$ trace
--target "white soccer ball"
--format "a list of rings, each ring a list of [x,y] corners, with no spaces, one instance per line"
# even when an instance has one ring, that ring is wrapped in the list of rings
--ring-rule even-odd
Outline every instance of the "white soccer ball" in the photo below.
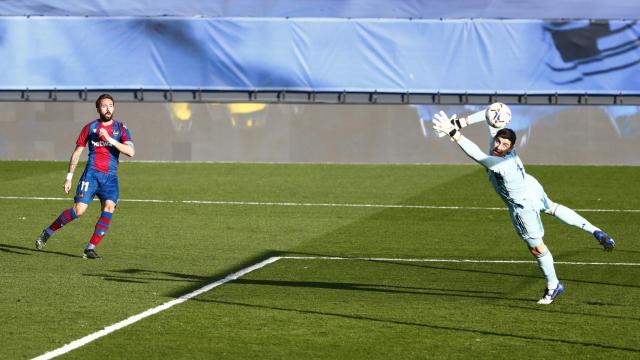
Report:
[[[511,120],[511,111],[509,107],[505,104],[500,102],[496,102],[489,105],[485,112],[485,118],[488,125],[494,128],[503,128],[507,126]]]

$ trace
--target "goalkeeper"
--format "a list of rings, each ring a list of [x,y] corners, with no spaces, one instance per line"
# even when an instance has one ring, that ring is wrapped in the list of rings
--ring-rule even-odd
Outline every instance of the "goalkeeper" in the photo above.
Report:
[[[535,257],[546,280],[546,287],[543,295],[537,304],[551,304],[565,289],[556,276],[553,257],[543,241],[544,231],[540,216],[540,211],[553,215],[568,224],[576,226],[591,233],[608,252],[613,250],[615,243],[611,237],[571,209],[551,201],[538,181],[525,172],[524,166],[515,149],[516,135],[514,131],[505,127],[499,129],[489,126],[493,139],[488,156],[477,145],[462,135],[460,129],[470,124],[479,122],[485,118],[482,111],[465,118],[458,119],[455,115],[450,118],[441,110],[433,119],[433,127],[440,136],[450,136],[467,155],[487,169],[490,181],[495,190],[507,205],[513,225],[518,235],[526,242],[531,254]]]

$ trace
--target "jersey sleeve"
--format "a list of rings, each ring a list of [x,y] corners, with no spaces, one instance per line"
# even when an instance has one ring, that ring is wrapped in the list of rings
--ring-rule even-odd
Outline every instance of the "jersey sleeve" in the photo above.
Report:
[[[133,144],[133,141],[130,130],[128,128],[125,124],[121,123],[121,128],[123,129],[121,139],[120,137],[120,142],[125,144],[128,143]]]
[[[483,108],[483,110],[475,112],[467,117],[467,121],[469,125],[470,125],[486,121],[485,114],[486,109],[485,111]]]
[[[486,154],[474,143],[470,140],[463,136],[456,142],[460,147],[468,156],[488,169],[504,160],[503,158],[495,156],[490,156]]]
[[[90,132],[90,123],[86,125],[85,125],[81,131],[76,141],[76,145],[79,146],[85,147],[88,141]]]

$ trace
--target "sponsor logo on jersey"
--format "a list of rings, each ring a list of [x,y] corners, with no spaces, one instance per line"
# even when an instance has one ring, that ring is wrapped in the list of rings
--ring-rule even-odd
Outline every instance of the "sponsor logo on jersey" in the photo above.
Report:
[[[105,141],[96,141],[92,140],[91,142],[94,147],[112,147],[114,146],[110,143]]]

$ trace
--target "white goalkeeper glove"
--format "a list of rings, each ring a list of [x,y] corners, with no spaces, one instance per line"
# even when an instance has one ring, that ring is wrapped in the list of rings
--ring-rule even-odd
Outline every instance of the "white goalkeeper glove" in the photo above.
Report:
[[[454,114],[450,119],[443,110],[435,114],[432,120],[432,125],[438,137],[450,136],[453,137],[456,133],[459,128],[457,128],[456,123],[457,118]]]
[[[470,121],[469,122],[470,117],[462,117],[458,118],[456,114],[455,114],[449,118],[449,121],[453,127],[457,130],[459,130],[469,125]],[[436,131],[436,135],[439,137],[443,137],[447,135],[448,135],[448,133],[444,133],[442,132]],[[481,118],[483,122],[484,120],[484,111],[480,111],[482,112],[477,112],[483,116]]]

